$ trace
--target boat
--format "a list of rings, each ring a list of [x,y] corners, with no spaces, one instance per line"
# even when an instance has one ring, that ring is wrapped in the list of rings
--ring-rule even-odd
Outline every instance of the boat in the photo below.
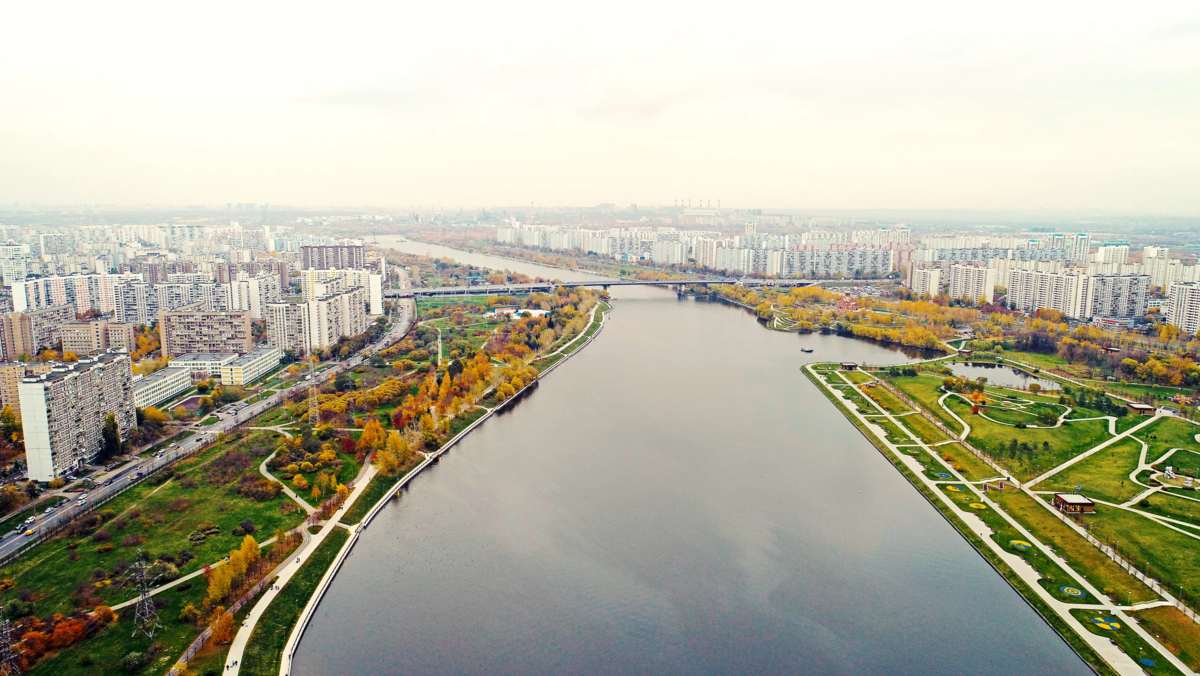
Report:
[[[801,348],[801,351],[805,353],[812,353],[813,351],[813,349],[809,348]]]

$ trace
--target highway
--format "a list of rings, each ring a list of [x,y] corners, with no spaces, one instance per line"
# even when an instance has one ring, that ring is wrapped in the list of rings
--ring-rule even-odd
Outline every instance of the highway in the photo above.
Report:
[[[769,279],[747,278],[674,280],[635,280],[614,278],[610,280],[584,281],[555,281],[519,284],[484,285],[452,287],[389,289],[384,292],[385,297],[413,298],[430,296],[507,294],[525,294],[535,292],[551,292],[557,287],[571,288],[578,287],[601,287],[605,289],[614,286],[674,286],[724,284],[734,284],[742,286],[780,286],[789,287],[819,285],[821,281],[789,278],[783,279],[775,278]]]
[[[220,419],[218,423],[202,428],[196,423],[190,427],[196,434],[164,450],[160,457],[135,458],[130,462],[107,473],[101,472],[91,477],[98,484],[87,490],[87,504],[78,505],[76,493],[61,493],[71,501],[48,513],[38,512],[33,523],[23,524],[16,530],[0,534],[0,561],[5,561],[11,554],[36,541],[43,532],[69,522],[93,509],[156,471],[192,454],[214,439],[220,432],[229,432],[281,403],[297,390],[306,390],[311,382],[303,380],[253,404],[242,406],[235,412],[215,413]],[[367,355],[375,353],[402,338],[411,326],[415,309],[413,301],[403,303],[392,328],[377,341],[366,346],[355,356],[316,373],[313,379],[322,384],[365,362]],[[34,535],[26,536],[24,531],[34,529]]]

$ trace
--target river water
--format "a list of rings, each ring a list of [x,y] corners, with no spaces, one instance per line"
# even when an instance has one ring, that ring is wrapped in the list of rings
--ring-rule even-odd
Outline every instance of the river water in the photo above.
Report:
[[[1087,674],[1091,671],[798,370],[809,359],[904,364],[906,355],[869,342],[831,336],[782,334],[765,330],[742,308],[684,299],[662,289],[618,288],[609,322],[596,341],[549,375],[533,393],[480,427],[387,507],[367,529],[321,603],[296,654],[294,676],[382,674]],[[493,264],[531,274],[532,265],[503,261]]]

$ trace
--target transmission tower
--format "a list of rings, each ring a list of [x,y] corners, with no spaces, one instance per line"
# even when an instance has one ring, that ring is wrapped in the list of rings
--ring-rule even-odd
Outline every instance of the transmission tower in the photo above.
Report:
[[[139,548],[134,562],[128,575],[128,580],[136,586],[139,595],[135,609],[133,637],[137,635],[139,631],[143,633],[149,638],[153,638],[155,631],[162,629],[154,603],[150,593],[153,585],[158,579],[157,575],[151,576],[147,565],[143,551]]]
[[[7,676],[15,676],[21,674],[21,660],[13,644],[11,622],[5,617],[0,623],[0,674]]]
[[[318,425],[320,420],[315,375],[315,365],[310,356],[309,362],[310,378],[310,383],[308,393],[308,414],[309,424],[314,427]]]

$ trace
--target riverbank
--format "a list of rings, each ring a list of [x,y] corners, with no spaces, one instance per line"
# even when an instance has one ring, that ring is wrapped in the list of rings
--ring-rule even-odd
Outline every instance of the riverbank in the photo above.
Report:
[[[291,673],[293,657],[307,627],[326,592],[362,535],[374,519],[409,483],[497,413],[514,406],[539,385],[540,381],[595,340],[603,329],[612,305],[602,300],[593,310],[592,321],[576,339],[583,338],[582,342],[561,348],[554,361],[540,373],[538,379],[526,384],[514,395],[499,403],[424,458],[417,466],[386,484],[381,484],[372,492],[371,485],[385,478],[374,475],[359,488],[338,514],[331,518],[322,534],[335,526],[348,532],[348,536],[336,554],[329,559],[315,585],[311,581],[319,571],[310,565],[314,562],[302,557],[295,562],[297,571],[304,570],[309,582],[284,588],[280,593],[289,599],[286,604],[294,607],[297,590],[312,591],[298,612],[286,608],[280,611],[287,617],[265,625],[261,635],[242,637],[242,632],[251,633],[254,627],[243,627],[235,641],[241,638],[243,644],[252,644],[246,649],[262,656],[252,660],[253,669],[245,672],[254,676],[277,673],[283,675]],[[237,676],[241,667],[232,650],[225,670],[231,676]],[[276,645],[282,635],[280,627],[291,618],[295,618],[282,649]],[[376,499],[359,519],[359,501],[369,494]],[[254,646],[253,641],[261,641],[262,645]],[[308,552],[317,551],[315,544]],[[277,669],[267,663],[278,664]]]
[[[856,370],[847,372],[832,364],[805,366],[805,374],[972,546],[1097,673],[1191,674],[1187,664],[1139,626],[1134,613],[1147,608],[1178,604],[1157,583],[1138,595],[1154,601],[1130,604],[1124,598],[1141,584],[1103,558],[1088,558],[1091,546],[1051,519],[1047,524],[1039,512],[1051,511],[1040,496],[1008,479],[1008,473],[972,461],[970,468],[949,461],[950,453],[939,449],[964,446],[972,427],[963,421],[961,437],[943,434],[926,424],[917,403],[901,395],[888,395],[889,384],[880,392],[875,374]],[[1097,633],[1080,621],[1081,612],[1115,618]],[[1172,645],[1187,645],[1196,628],[1186,625],[1171,640]],[[989,398],[1008,399],[999,388],[991,388]],[[1084,573],[1077,569],[1083,560],[1090,562]]]

